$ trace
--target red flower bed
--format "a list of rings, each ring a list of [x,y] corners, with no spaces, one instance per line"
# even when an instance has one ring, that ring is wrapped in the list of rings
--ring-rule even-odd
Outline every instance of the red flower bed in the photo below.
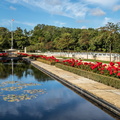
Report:
[[[16,53],[20,56],[29,56],[29,54],[23,53]]]
[[[32,55],[24,53],[16,53],[19,54],[21,56],[29,56],[34,59],[37,59],[38,58],[46,60],[52,62],[58,62],[60,61],[53,56],[48,56],[50,57],[43,55],[33,55],[32,53]]]
[[[8,56],[8,53],[0,53],[0,57],[3,57]]]
[[[63,64],[70,66],[79,68],[85,70],[89,71],[93,71],[93,72],[101,74],[115,77],[120,78],[120,62],[116,62],[116,64],[112,62],[111,62],[108,64],[104,64],[101,62],[92,63],[90,62],[84,62],[81,60],[77,61],[79,60],[72,59],[68,59],[70,60],[65,60],[64,59]]]
[[[36,57],[47,60],[51,62],[58,62],[60,61],[53,56],[50,56],[48,57],[44,55],[39,55]]]
[[[104,64],[101,62],[91,63],[93,62],[83,62],[82,60],[68,59],[69,60],[65,60],[61,62],[63,64],[66,65],[82,69],[83,70],[90,71],[101,74],[115,77],[120,78],[120,62],[116,62],[116,64],[112,62],[111,62],[108,64]],[[34,59],[38,58],[52,62],[60,62],[60,61],[53,56],[48,56],[50,57],[43,55],[31,55],[24,53],[18,53],[18,54],[26,56],[30,56],[32,58],[36,58]]]

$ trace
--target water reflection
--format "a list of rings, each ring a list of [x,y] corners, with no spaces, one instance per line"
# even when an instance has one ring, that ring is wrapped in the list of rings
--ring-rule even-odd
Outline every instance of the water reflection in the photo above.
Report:
[[[114,118],[113,118],[100,109],[95,106],[78,95],[58,82],[52,79],[46,75],[34,68],[29,65],[21,64],[17,64],[15,65],[14,65],[14,74],[13,72],[14,77],[14,81],[18,82],[13,83],[12,85],[10,81],[11,79],[11,72],[6,79],[2,79],[0,76],[1,80],[0,83],[6,82],[10,84],[5,85],[8,87],[11,87],[11,85],[17,86],[19,83],[19,86],[23,87],[21,90],[15,91],[6,91],[1,89],[6,87],[0,86],[1,91],[3,92],[0,92],[0,116],[1,120],[52,120],[114,120]],[[44,89],[46,91],[45,94],[41,94],[37,93],[37,97],[32,99],[11,102],[5,101],[3,100],[1,95],[14,94],[18,95],[25,91],[34,90],[41,90],[39,89],[43,90]],[[15,69],[20,69],[21,74],[20,72],[21,77],[17,77],[18,74],[19,76],[19,72],[15,70]],[[11,66],[6,64],[5,66],[4,64],[5,69]],[[24,85],[28,85],[26,86],[24,87]]]
[[[19,79],[21,79],[24,75],[24,77],[28,77],[29,75],[34,76],[34,78],[38,81],[45,81],[52,80],[51,78],[44,74],[40,71],[39,71],[28,63],[22,60],[18,61],[14,60],[15,61],[9,60],[5,60],[7,61],[1,61],[0,64],[0,80],[6,79],[5,80],[9,77],[13,75],[17,77]]]
[[[108,116],[102,111],[88,102],[78,96],[77,95],[66,88],[65,87],[64,90],[62,85],[59,86],[58,90],[53,90],[52,86],[47,93],[49,94],[45,94],[37,98],[35,101],[33,100],[16,103],[9,104],[7,103],[2,104],[2,109],[0,109],[1,116],[6,118],[7,115],[12,116],[10,115],[20,118],[18,117],[25,116],[21,119],[25,120],[27,116],[27,118],[31,118],[30,120],[34,119],[47,120],[55,120],[53,119],[62,120],[112,120],[114,119],[109,116]],[[53,81],[52,84],[54,84]]]

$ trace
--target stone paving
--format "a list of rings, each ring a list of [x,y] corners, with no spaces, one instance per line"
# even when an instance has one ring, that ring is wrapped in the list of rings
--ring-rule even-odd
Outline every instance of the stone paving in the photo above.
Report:
[[[61,78],[66,79],[64,80],[68,81],[73,84],[89,92],[102,99],[106,101],[120,109],[120,89],[116,89],[114,88],[103,84],[92,80],[87,78],[82,77],[78,75],[72,73],[58,68],[57,67],[42,63],[38,61],[30,61],[33,63],[43,68],[60,77]]]

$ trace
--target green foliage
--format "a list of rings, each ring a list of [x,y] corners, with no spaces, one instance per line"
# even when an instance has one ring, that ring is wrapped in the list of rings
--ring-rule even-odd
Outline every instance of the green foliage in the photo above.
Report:
[[[23,31],[19,26],[16,31],[14,33],[14,49],[16,45],[17,46],[18,46],[19,49],[24,49],[24,46],[25,48],[28,44],[29,46],[28,35],[27,37],[28,33],[26,29],[25,29],[23,33]],[[25,33],[24,34],[24,32],[25,32]]]
[[[57,62],[53,62],[42,59],[38,58],[37,61],[38,61],[51,65],[55,65],[56,63]]]
[[[11,44],[10,40],[10,36],[11,34],[7,28],[1,27],[0,28],[0,50],[5,49],[9,47],[10,47],[10,42]]]
[[[97,60],[93,59],[83,59],[83,61],[96,62],[100,62],[109,64],[110,61]]]
[[[55,66],[68,71],[79,75],[90,79],[94,80],[98,82],[100,82],[107,85],[114,87],[118,89],[120,89],[120,79],[115,78],[107,76],[102,75],[95,73],[83,70],[69,66],[64,65],[59,63],[56,63]]]
[[[80,52],[81,51],[89,51],[108,52],[115,52],[120,53],[120,43],[119,45],[120,37],[120,23],[115,24],[113,23],[108,22],[106,25],[97,29],[90,28],[86,29],[70,28],[63,27],[59,27],[41,24],[36,25],[33,30],[27,31],[26,29],[22,30],[19,26],[15,31],[10,31],[7,29],[3,27],[0,27],[0,49],[9,48],[10,48],[11,44],[11,32],[13,32],[13,37],[14,43],[13,48],[22,49],[25,47],[27,47],[27,51],[33,52],[37,50],[44,51],[68,51],[68,50]]]
[[[81,30],[83,31],[78,35],[79,39],[78,37],[78,43],[80,46],[81,50],[87,49],[86,50],[89,48],[89,44],[90,34],[89,30],[85,29]]]

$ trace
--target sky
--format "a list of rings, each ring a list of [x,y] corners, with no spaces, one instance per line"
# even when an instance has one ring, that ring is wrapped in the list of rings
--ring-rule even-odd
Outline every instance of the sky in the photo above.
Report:
[[[20,27],[23,29],[32,30],[38,24],[42,24],[55,26],[60,27],[78,28],[82,29],[87,28],[97,28],[105,26],[108,22],[116,23],[120,22],[120,0],[0,0],[0,27],[5,27],[11,30],[15,29],[14,30],[18,27]]]

